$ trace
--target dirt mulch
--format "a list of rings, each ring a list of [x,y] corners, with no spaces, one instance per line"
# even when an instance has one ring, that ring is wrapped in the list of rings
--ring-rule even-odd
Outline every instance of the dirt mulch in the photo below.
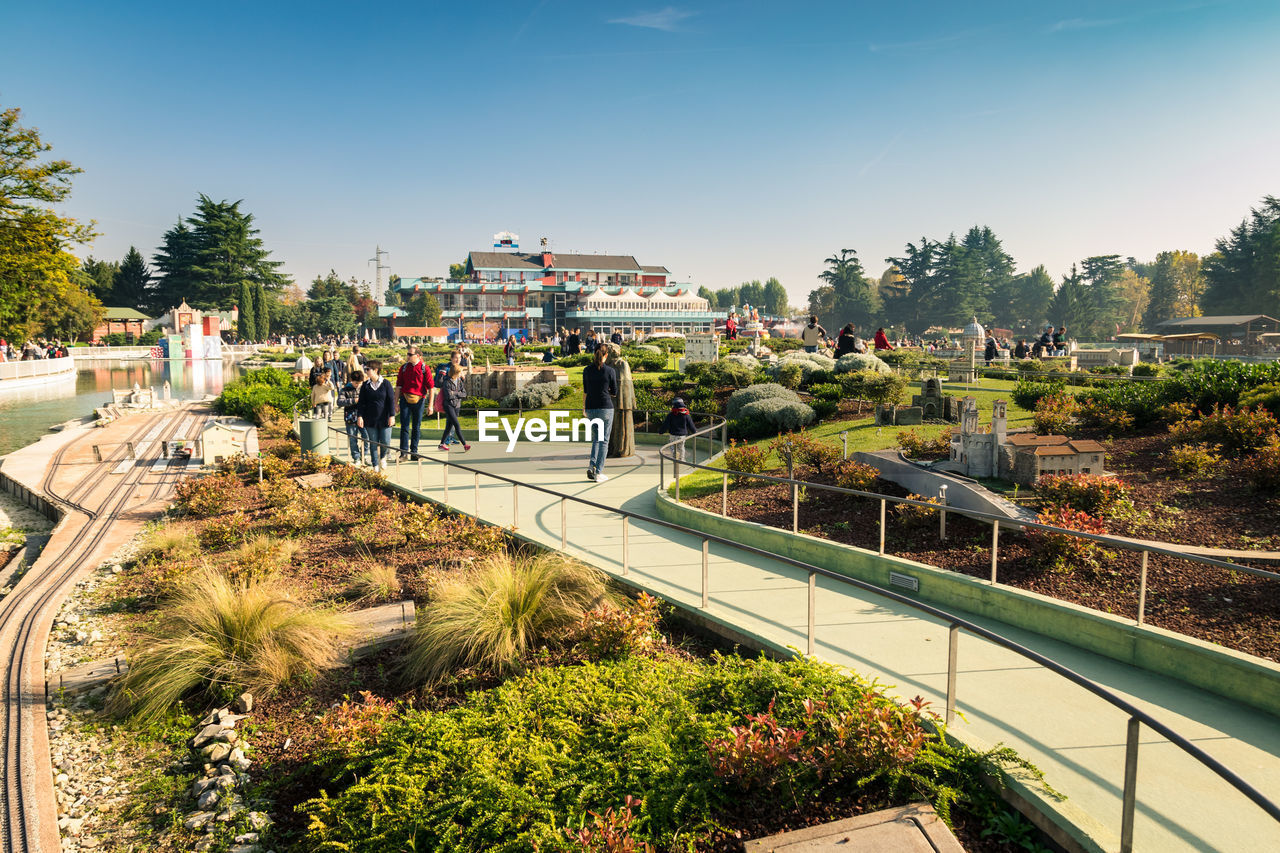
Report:
[[[1280,582],[1152,554],[1149,560],[1145,622],[1280,663]],[[1130,619],[1136,619],[1141,556],[1131,551],[1103,552],[1095,568],[1063,572],[1049,571],[1039,565],[1025,537],[1002,530],[998,571],[999,582]],[[947,519],[947,541],[940,541],[938,518],[912,526],[889,507],[886,553],[983,579],[990,578],[991,527],[950,513]],[[799,505],[800,532],[873,551],[879,548],[879,502],[814,490]],[[789,486],[778,484],[731,485],[728,497],[729,517],[791,530],[792,508]],[[1198,501],[1187,500],[1175,529],[1187,538],[1182,541],[1224,546],[1240,542],[1219,532],[1192,535],[1199,518],[1231,517],[1230,505],[1236,501],[1206,483]],[[1233,518],[1231,528],[1267,538],[1280,524],[1280,508],[1259,512],[1259,495],[1246,492],[1238,500],[1250,507],[1244,518]],[[1135,502],[1140,510],[1166,490],[1171,496],[1174,489],[1155,478],[1149,483],[1135,482]],[[1164,528],[1138,524],[1133,531],[1116,523],[1109,532],[1167,539]],[[717,514],[722,510],[719,492],[687,501],[692,505]],[[878,481],[876,490],[890,496],[905,497],[906,491],[894,484]],[[797,478],[820,482],[825,479],[810,469],[797,469]],[[1275,570],[1274,565],[1258,564],[1260,568]],[[1141,457],[1130,457],[1141,467]]]

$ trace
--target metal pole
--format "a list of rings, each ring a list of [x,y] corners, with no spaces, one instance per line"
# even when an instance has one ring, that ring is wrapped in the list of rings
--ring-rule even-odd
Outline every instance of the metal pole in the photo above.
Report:
[[[1136,798],[1137,766],[1140,728],[1140,721],[1136,718],[1132,717],[1128,720],[1122,807],[1122,821],[1120,845],[1121,853],[1131,853],[1133,848],[1134,818],[1135,814]]]
[[[567,498],[562,497],[560,502],[561,516],[561,550],[567,550]]]
[[[680,501],[680,484],[679,461],[679,455],[676,455],[673,459],[673,471],[675,479],[675,499],[678,504]],[[683,441],[681,445],[681,450],[683,450]]]
[[[442,466],[443,471],[442,476],[444,500],[447,503],[449,499],[448,480],[448,475],[449,465],[446,461]]]
[[[622,532],[623,541],[622,550],[622,575],[627,576],[629,567],[629,516],[624,515],[622,519],[623,523]]]
[[[959,625],[953,623],[949,627],[949,640],[946,701],[945,716],[945,724],[950,725],[954,717],[956,704],[957,670]]]
[[[885,553],[885,541],[887,520],[887,500],[882,498],[880,502],[879,542],[879,553],[882,557]]]
[[[816,573],[810,571],[808,575],[808,597],[807,608],[808,612],[807,623],[807,655],[811,656],[814,654],[815,640],[816,591]]]
[[[946,510],[945,512],[947,486],[944,485],[939,487],[939,495],[943,509],[940,512],[940,540],[945,542],[946,538]]]
[[[416,469],[417,488],[420,492],[422,489],[422,460],[420,457],[417,462]]]
[[[709,596],[708,581],[709,540],[705,538],[702,541],[702,590],[701,609],[707,608]]]
[[[480,490],[479,473],[474,471],[474,495],[475,517],[479,519],[480,497]]]
[[[722,452],[728,447],[727,428],[727,420],[722,424],[721,433],[721,450]]]
[[[848,431],[841,431],[842,447],[842,459],[848,460]]]
[[[518,528],[519,511],[518,506],[518,483],[512,483],[513,505],[512,528],[513,530]]]
[[[727,517],[727,501],[728,479],[727,472],[722,475],[722,516]]]
[[[997,581],[998,542],[999,532],[999,521],[993,521],[992,539],[991,568],[991,583],[996,585]]]
[[[1137,624],[1143,624],[1145,616],[1145,605],[1149,552],[1143,549],[1142,553],[1139,584],[1139,594]]]
[[[798,488],[794,480],[794,452],[789,441],[786,449],[787,455],[788,480],[792,480],[791,489],[793,516],[792,533],[798,533]]]

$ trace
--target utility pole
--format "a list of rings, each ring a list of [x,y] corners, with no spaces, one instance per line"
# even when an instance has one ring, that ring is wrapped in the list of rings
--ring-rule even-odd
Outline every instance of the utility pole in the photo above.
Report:
[[[382,256],[390,254],[376,245],[375,257],[368,260],[376,266],[376,289],[374,298],[375,302],[380,304],[384,296],[384,292],[382,282],[382,271],[390,268],[382,262]]]

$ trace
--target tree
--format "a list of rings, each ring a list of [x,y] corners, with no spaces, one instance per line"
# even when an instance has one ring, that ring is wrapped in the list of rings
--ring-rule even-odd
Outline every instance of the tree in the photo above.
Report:
[[[241,202],[215,201],[201,193],[197,199],[196,212],[165,235],[165,243],[153,258],[161,275],[157,289],[163,300],[175,305],[181,299],[200,309],[227,309],[236,301],[240,281],[246,281],[270,291],[280,291],[290,280],[279,272],[281,262],[271,260],[253,224],[254,216],[239,210]]]
[[[1217,240],[1215,246],[1216,251],[1204,259],[1202,266],[1206,287],[1201,302],[1202,311],[1209,314],[1262,313],[1274,316],[1280,315],[1280,198],[1268,195],[1228,236]]]
[[[1125,268],[1114,286],[1123,308],[1121,318],[1117,324],[1121,331],[1136,331],[1139,327],[1149,300],[1151,282],[1131,269]]]
[[[266,342],[271,336],[271,318],[266,289],[264,284],[260,283],[255,286],[254,294],[256,340]]]
[[[356,327],[356,318],[350,302],[344,296],[329,296],[307,301],[300,306],[303,312],[311,316],[310,328],[321,335],[343,336],[352,334]]]
[[[1116,286],[1125,268],[1119,254],[1087,257],[1081,263],[1080,276],[1087,284],[1087,298],[1092,310],[1084,323],[1080,324],[1079,333],[1095,339],[1105,339],[1115,334],[1124,312],[1124,305]]]
[[[469,277],[467,274],[467,263],[465,259],[462,263],[450,264],[448,281],[468,281]]]
[[[704,285],[699,287],[697,294],[699,298],[706,299],[710,305],[715,305],[715,293]]]
[[[901,274],[907,290],[894,293],[890,302],[893,312],[886,310],[886,319],[892,322],[902,322],[918,332],[935,325],[956,326],[967,324],[974,316],[985,323],[997,316],[993,306],[1003,314],[1011,293],[1014,265],[1014,259],[1003,250],[1000,240],[989,227],[972,226],[961,241],[953,233],[943,242],[922,238],[919,245],[907,244],[904,256],[885,259]]]
[[[1070,274],[1064,275],[1062,282],[1053,296],[1047,308],[1049,322],[1056,327],[1065,326],[1069,331],[1078,335],[1088,328],[1094,317],[1094,308],[1089,290],[1077,266],[1073,263]]]
[[[41,140],[37,129],[22,127],[19,108],[0,109],[0,336],[20,341],[48,329],[49,310],[60,299],[81,300],[70,274],[79,266],[67,249],[70,244],[87,242],[93,238],[92,226],[59,215],[47,205],[58,204],[70,196],[72,177],[82,171],[65,160],[40,160],[52,147]]]
[[[75,270],[67,282],[51,281],[40,307],[39,333],[45,336],[72,341],[88,337],[103,322],[104,310],[101,301],[90,292],[90,277],[81,270]]]
[[[388,285],[383,295],[384,304],[390,306],[401,306],[403,303],[403,297],[399,290],[399,286],[401,279],[400,275],[392,274],[389,279]]]
[[[1200,316],[1199,301],[1204,289],[1204,278],[1199,257],[1195,253],[1181,250],[1160,252],[1153,263],[1149,265],[1151,281],[1148,304],[1143,316],[1143,328],[1150,332],[1157,332],[1160,322],[1177,317]]]
[[[331,297],[340,297],[344,299],[351,305],[360,297],[354,282],[343,282],[332,268],[327,276],[317,276],[312,282],[307,292],[307,299],[316,300]]]
[[[785,288],[776,277],[770,277],[765,283],[762,301],[763,311],[771,315],[781,317],[789,314],[788,295]]]
[[[1054,296],[1054,281],[1041,264],[1030,272],[1014,276],[1009,283],[1008,291],[999,304],[1007,303],[1008,307],[1002,310],[998,316],[1003,316],[1013,330],[1028,333],[1038,331],[1047,318],[1047,311]]]
[[[247,281],[241,281],[238,307],[239,312],[237,330],[238,337],[243,341],[250,341],[257,340],[256,329],[256,320],[253,296],[253,292]]]
[[[825,294],[815,301],[813,292],[810,296],[811,313],[817,313],[822,324],[833,330],[851,321],[855,326],[869,327],[879,311],[879,304],[871,284],[866,277],[854,249],[841,249],[838,255],[833,255],[824,261],[829,267],[818,276],[831,288],[829,307],[825,312],[813,311],[814,306],[828,307]]]
[[[85,283],[89,291],[103,303],[112,305],[116,304],[114,297],[116,280],[120,267],[119,263],[99,260],[90,255],[81,262],[81,269],[88,278]]]
[[[119,306],[140,309],[146,304],[148,288],[153,277],[142,256],[132,245],[119,265],[119,270],[115,277],[113,297],[114,304]]]
[[[437,299],[432,293],[421,292],[412,297],[407,304],[408,318],[412,326],[439,326],[441,321],[441,308]]]
[[[749,282],[743,282],[738,289],[738,296],[742,304],[749,304],[755,308],[762,309],[765,295],[765,289],[763,284],[758,280],[754,280]]]

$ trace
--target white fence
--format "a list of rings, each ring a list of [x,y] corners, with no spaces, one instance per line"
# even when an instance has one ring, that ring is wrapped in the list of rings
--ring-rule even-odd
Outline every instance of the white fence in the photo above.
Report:
[[[25,361],[15,361],[0,363],[0,381],[26,379],[72,373],[76,370],[73,357],[68,356],[63,358],[40,359]]]

